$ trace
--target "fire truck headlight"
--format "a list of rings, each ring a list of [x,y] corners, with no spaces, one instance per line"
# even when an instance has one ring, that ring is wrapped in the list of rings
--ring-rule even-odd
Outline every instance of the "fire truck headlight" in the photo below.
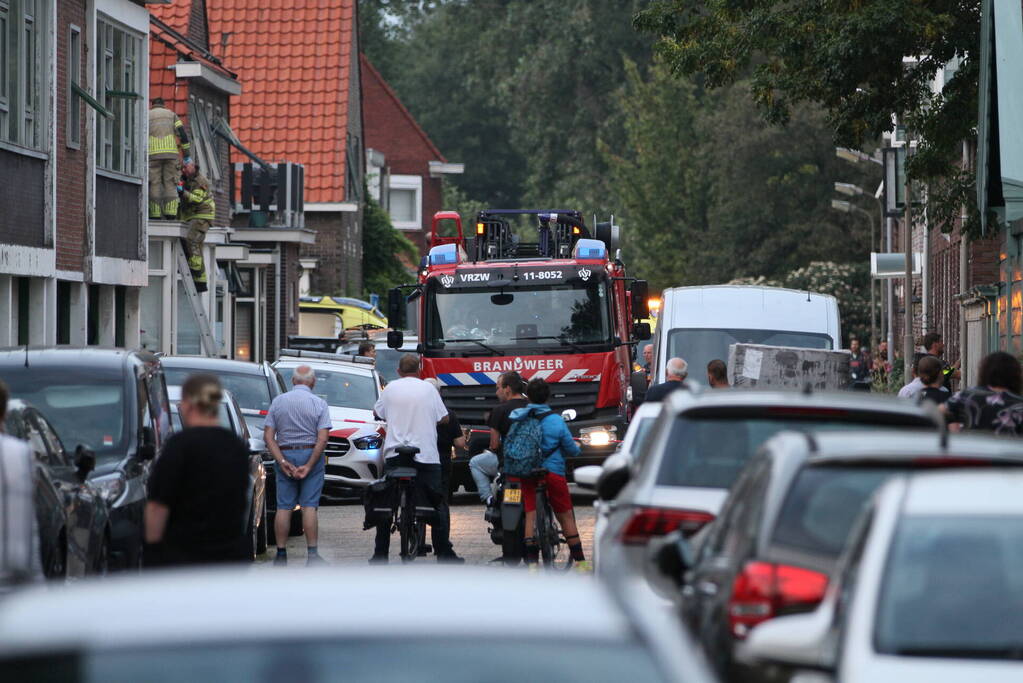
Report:
[[[580,441],[583,445],[599,447],[609,445],[617,436],[617,427],[612,425],[605,426],[587,427],[580,430]]]

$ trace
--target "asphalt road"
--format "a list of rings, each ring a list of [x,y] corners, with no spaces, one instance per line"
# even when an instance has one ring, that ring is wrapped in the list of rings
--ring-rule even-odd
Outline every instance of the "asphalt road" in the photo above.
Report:
[[[363,530],[364,509],[358,502],[321,507],[319,511],[319,537],[318,546],[320,555],[331,564],[344,565],[363,565],[373,553],[374,530]],[[492,543],[488,532],[489,526],[483,517],[484,509],[475,494],[456,494],[451,510],[451,537],[456,553],[464,557],[467,564],[486,565],[501,554],[500,548]],[[587,557],[591,557],[595,513],[590,496],[576,495],[574,499],[576,517]],[[304,536],[290,538],[287,546],[290,564],[304,564],[306,556],[306,541]],[[392,536],[391,563],[398,563],[398,538],[396,534]],[[259,559],[260,566],[269,568],[275,551],[272,545],[267,555]],[[436,559],[431,555],[416,561],[434,563]]]

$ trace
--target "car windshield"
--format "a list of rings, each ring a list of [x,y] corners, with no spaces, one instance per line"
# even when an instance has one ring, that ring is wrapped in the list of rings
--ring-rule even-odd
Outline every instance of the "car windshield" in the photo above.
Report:
[[[570,349],[573,344],[609,344],[611,336],[606,283],[591,277],[587,283],[578,280],[555,284],[551,283],[536,286],[447,288],[433,282],[428,293],[428,331],[427,346],[433,350],[502,347],[535,348],[565,347]]]
[[[212,373],[218,377],[224,389],[231,392],[242,409],[268,411],[272,399],[268,383],[265,377],[261,374],[253,374],[216,371]],[[206,371],[193,368],[169,367],[164,365],[164,373],[167,385],[182,386],[189,375]]]
[[[804,332],[746,329],[695,329],[681,328],[671,330],[668,335],[667,352],[664,358],[680,357],[686,360],[691,368],[705,369],[710,361],[719,359],[727,362],[729,355],[729,345],[742,343],[817,349],[832,349],[832,341],[828,335]]]
[[[772,548],[810,554],[826,563],[836,560],[842,551],[854,523],[867,500],[882,483],[898,469],[890,468],[819,466],[802,468],[786,495],[769,543]]]
[[[128,412],[125,405],[124,377],[120,368],[91,368],[66,365],[59,368],[45,367],[5,367],[2,376],[12,397],[21,399],[37,408],[49,421],[68,449],[73,450],[79,443],[94,450],[98,460],[123,458],[127,447],[130,428],[126,423]]]
[[[809,431],[834,430],[871,430],[883,425],[894,426],[933,427],[924,417],[908,414],[849,412],[837,410],[785,408],[758,409],[753,415],[701,415],[697,413],[677,418],[672,428],[669,440],[671,447],[662,459],[657,481],[658,485],[716,488],[730,488],[742,467],[766,440],[783,430]]]
[[[485,681],[489,683],[519,683],[524,680],[553,680],[565,683],[617,683],[622,680],[661,682],[667,680],[648,651],[633,643],[616,641],[573,641],[553,637],[543,640],[524,640],[474,641],[474,648],[453,648],[450,640],[403,638],[396,652],[393,640],[329,641],[306,640],[234,643],[196,642],[184,647],[137,647],[75,655],[36,657],[0,662],[6,670],[18,671],[18,679],[25,683],[62,683],[121,682],[176,683],[183,680],[234,681],[302,681],[306,683],[373,681],[380,683],[449,683],[453,681]]]
[[[313,392],[333,407],[373,410],[377,397],[377,386],[372,376],[317,368],[314,370],[316,381]],[[288,367],[278,366],[277,369],[288,383],[292,382],[291,378],[297,366]]]
[[[380,376],[384,382],[389,382],[398,379],[398,364],[400,359],[407,351],[378,347],[376,352],[375,365]]]
[[[920,515],[905,517],[900,521],[888,554],[877,611],[874,636],[875,646],[879,652],[891,655],[988,659],[1023,659],[1023,574],[1018,570],[1023,564],[1023,520],[1018,516],[958,516]]]

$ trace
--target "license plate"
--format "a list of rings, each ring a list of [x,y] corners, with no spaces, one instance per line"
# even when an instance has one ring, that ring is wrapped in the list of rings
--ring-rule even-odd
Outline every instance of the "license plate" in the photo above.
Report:
[[[514,503],[516,504],[521,503],[521,489],[506,489],[504,492],[504,503]]]

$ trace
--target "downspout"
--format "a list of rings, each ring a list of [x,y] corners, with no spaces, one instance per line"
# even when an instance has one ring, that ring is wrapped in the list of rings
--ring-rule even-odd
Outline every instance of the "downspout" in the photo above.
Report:
[[[281,261],[282,255],[281,242],[276,242],[275,275],[275,282],[277,291],[275,296],[274,347],[274,358],[269,360],[272,362],[279,356],[280,349],[283,348],[280,332],[281,318],[281,301],[284,291],[281,280]]]
[[[964,293],[969,290],[968,261],[968,243],[963,229],[968,218],[967,206],[964,202],[961,208],[960,238],[959,253],[959,293]],[[960,371],[960,389],[965,385],[965,378],[972,375],[965,366],[965,361],[968,357],[967,348],[968,340],[966,316],[966,308],[964,302],[960,302],[959,315],[959,349]],[[964,140],[962,144],[962,169],[971,167],[968,141]]]

